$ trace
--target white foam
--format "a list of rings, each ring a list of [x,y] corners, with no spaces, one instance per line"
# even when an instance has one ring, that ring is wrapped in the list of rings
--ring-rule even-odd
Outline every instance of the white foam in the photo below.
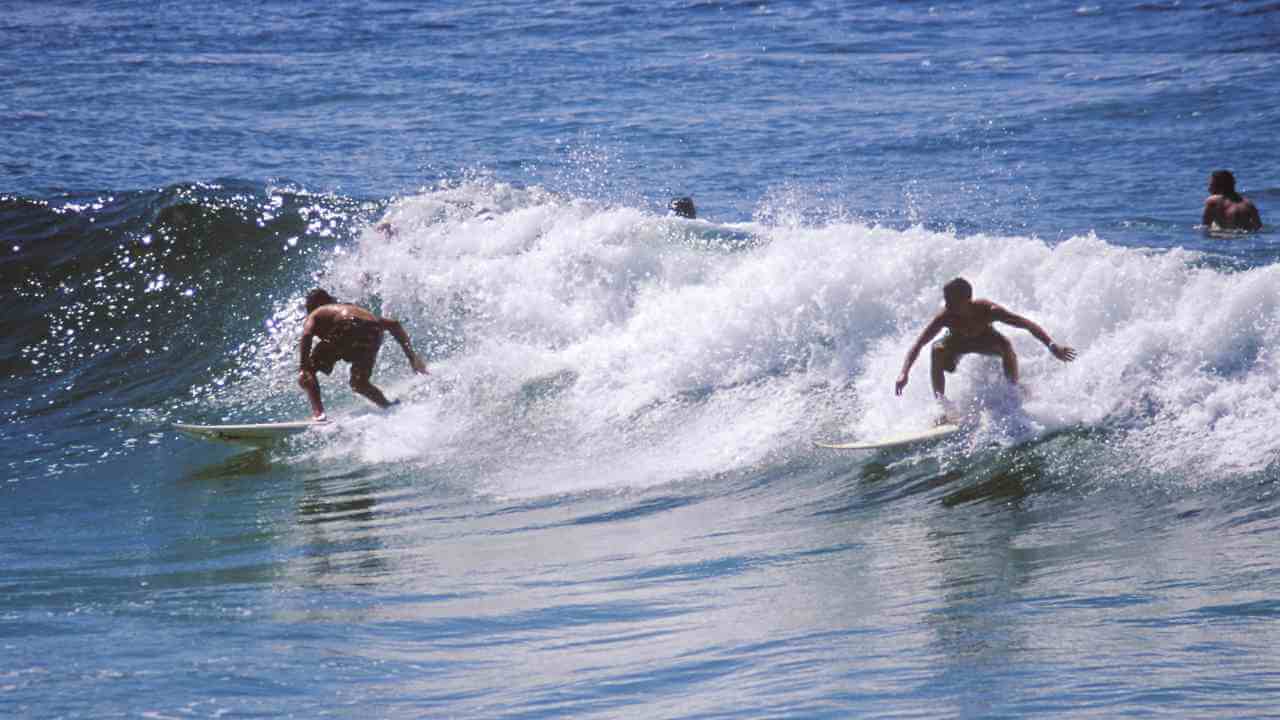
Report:
[[[942,283],[962,275],[984,296],[1040,323],[1056,340],[1081,351],[1075,364],[1060,363],[1023,330],[1005,328],[1017,349],[1030,398],[1009,405],[998,360],[968,356],[948,379],[948,396],[996,421],[1020,414],[1012,435],[1076,425],[1113,427],[1133,439],[1129,450],[1163,471],[1204,478],[1260,470],[1276,457],[1276,332],[1280,268],[1231,273],[1199,267],[1190,252],[1155,253],[1114,247],[1095,237],[1077,237],[1053,246],[1034,238],[977,236],[836,222],[820,227],[693,223],[497,184],[474,183],[425,192],[392,205],[385,218],[397,232],[365,231],[354,251],[336,254],[323,278],[341,298],[381,302],[382,311],[403,320],[418,344],[452,348],[432,366],[444,388],[413,398],[411,406],[370,421],[374,426],[337,452],[355,453],[365,460],[464,466],[484,472],[490,492],[536,494],[649,484],[739,468],[802,448],[817,434],[866,434],[925,423],[937,413],[929,388],[927,350],[922,352],[903,397],[894,397],[893,384],[908,346],[940,305]],[[380,360],[380,378],[408,372],[393,343]],[[326,397],[348,393],[330,380]]]

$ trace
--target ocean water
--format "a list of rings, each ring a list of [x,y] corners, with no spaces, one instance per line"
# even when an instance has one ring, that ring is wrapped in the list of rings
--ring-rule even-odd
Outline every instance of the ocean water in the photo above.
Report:
[[[415,718],[1276,717],[1280,686],[1280,235],[1209,233],[1197,225],[1210,171],[1230,167],[1267,222],[1280,222],[1280,5],[1267,2],[1018,3],[614,2],[142,3],[9,3],[0,25],[0,417],[0,716],[20,718]],[[173,432],[173,421],[246,422],[305,418],[308,406],[295,382],[302,295],[315,284],[402,321],[432,373],[415,377],[393,342],[384,346],[374,379],[403,403],[384,413],[350,393],[342,368],[321,382],[334,424],[264,450],[195,441]],[[941,284],[957,274],[1080,352],[1066,365],[1013,327],[1025,392],[1010,390],[993,359],[966,358],[947,386],[969,427],[947,442],[882,452],[836,453],[811,443],[927,426],[936,414],[924,356],[901,398],[892,389],[905,351],[939,305]],[[695,197],[697,221],[665,213],[675,195]]]

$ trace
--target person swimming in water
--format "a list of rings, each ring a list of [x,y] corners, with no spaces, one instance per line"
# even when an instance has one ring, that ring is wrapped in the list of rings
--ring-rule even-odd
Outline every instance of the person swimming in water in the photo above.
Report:
[[[696,208],[692,198],[687,196],[670,199],[668,207],[669,211],[677,216],[692,219],[696,219]]]
[[[1235,229],[1251,231],[1260,229],[1262,225],[1259,211],[1249,199],[1236,192],[1234,175],[1229,170],[1216,170],[1211,175],[1208,188],[1210,196],[1206,199],[1202,216],[1202,223],[1206,228]]]
[[[943,287],[945,307],[926,326],[908,352],[895,385],[895,394],[900,396],[908,381],[909,373],[921,349],[945,328],[949,334],[933,345],[931,353],[931,377],[934,396],[945,405],[945,372],[955,373],[960,357],[972,353],[1001,356],[1005,377],[1016,386],[1018,382],[1018,361],[1011,342],[993,327],[993,323],[1000,322],[1027,330],[1038,340],[1045,344],[1052,355],[1065,363],[1074,360],[1077,354],[1073,348],[1057,345],[1039,325],[988,300],[974,299],[972,285],[963,278],[954,278]]]
[[[394,404],[370,381],[384,332],[389,332],[399,343],[415,373],[428,374],[425,364],[413,350],[410,339],[398,321],[377,316],[365,309],[351,304],[339,303],[326,290],[315,288],[306,295],[307,314],[300,343],[300,369],[298,383],[308,396],[314,420],[325,420],[325,414],[316,372],[330,374],[339,359],[350,363],[350,386],[353,391],[367,398],[382,409]]]

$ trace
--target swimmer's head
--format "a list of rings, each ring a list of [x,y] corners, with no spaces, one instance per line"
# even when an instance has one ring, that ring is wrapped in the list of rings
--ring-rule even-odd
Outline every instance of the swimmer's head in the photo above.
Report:
[[[1212,173],[1209,185],[1209,193],[1217,195],[1235,195],[1235,179],[1233,174],[1228,170],[1223,170],[1217,170]]]
[[[669,202],[669,210],[676,215],[682,217],[692,219],[696,218],[696,209],[693,201],[691,197],[686,196],[674,198]]]

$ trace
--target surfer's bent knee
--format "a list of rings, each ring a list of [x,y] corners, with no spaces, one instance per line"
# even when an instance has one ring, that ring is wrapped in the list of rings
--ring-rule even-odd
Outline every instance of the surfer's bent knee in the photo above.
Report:
[[[954,350],[948,347],[946,338],[934,343],[931,349],[932,361],[946,372],[951,373],[956,372],[962,351]]]

